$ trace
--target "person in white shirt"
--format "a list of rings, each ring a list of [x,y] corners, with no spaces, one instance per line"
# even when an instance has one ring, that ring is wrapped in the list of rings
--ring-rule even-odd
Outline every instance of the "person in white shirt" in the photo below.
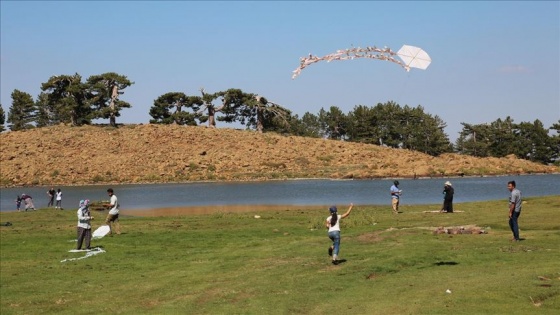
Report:
[[[347,212],[340,216],[337,212],[337,207],[333,205],[329,209],[331,214],[326,220],[326,227],[328,230],[328,237],[333,243],[328,249],[329,256],[332,256],[332,264],[337,265],[339,262],[338,257],[340,246],[340,221],[345,218],[349,216],[351,211],[353,207],[353,203],[351,203]]]
[[[62,205],[61,207],[62,195],[61,189],[58,189],[56,193],[56,205],[55,209],[58,209],[63,210]]]
[[[107,191],[110,198],[110,202],[109,204],[105,204],[105,207],[110,208],[109,212],[104,223],[110,227],[110,234],[112,237],[113,233],[113,227],[111,223],[115,224],[114,225],[116,234],[120,235],[121,233],[120,229],[119,216],[119,205],[117,197],[114,193],[112,188],[109,188]]]
[[[79,208],[77,212],[78,221],[77,228],[77,250],[81,250],[82,244],[85,239],[85,245],[87,250],[90,250],[90,244],[92,236],[91,225],[90,221],[95,218],[91,216],[89,208],[89,200],[87,199],[85,200],[81,200],[79,204]]]

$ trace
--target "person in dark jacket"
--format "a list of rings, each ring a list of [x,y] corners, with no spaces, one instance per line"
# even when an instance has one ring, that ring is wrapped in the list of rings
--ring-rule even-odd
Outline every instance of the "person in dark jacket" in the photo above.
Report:
[[[453,201],[454,189],[449,181],[448,181],[444,184],[444,188],[443,192],[444,196],[444,200],[441,212],[453,213]]]

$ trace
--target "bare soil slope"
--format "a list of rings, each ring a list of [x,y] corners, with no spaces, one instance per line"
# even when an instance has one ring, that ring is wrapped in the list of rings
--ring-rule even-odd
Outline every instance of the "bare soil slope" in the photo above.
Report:
[[[1,187],[36,185],[73,185],[122,183],[158,183],[212,180],[223,181],[287,179],[294,178],[312,178],[355,179],[378,178],[456,176],[544,173],[560,172],[559,167],[542,165],[512,157],[502,158],[477,158],[453,154],[432,157],[419,152],[339,141],[279,135],[271,133],[260,134],[252,131],[171,125],[122,125],[118,128],[102,126],[71,127],[62,125],[0,134],[0,183]]]

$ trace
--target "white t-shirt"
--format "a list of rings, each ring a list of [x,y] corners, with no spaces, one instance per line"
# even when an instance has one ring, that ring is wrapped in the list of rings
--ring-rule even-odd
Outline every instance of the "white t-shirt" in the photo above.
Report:
[[[61,201],[62,197],[62,192],[57,192],[56,195],[56,199],[57,201]]]
[[[330,226],[328,232],[335,231],[340,231],[340,223],[342,215],[337,215],[338,217],[336,224],[334,226]],[[325,220],[328,221],[330,225],[331,217],[332,216],[330,216]]]
[[[112,207],[109,212],[109,214],[115,215],[119,213],[119,206],[118,201],[116,195],[113,194],[110,199],[110,203],[112,206]]]

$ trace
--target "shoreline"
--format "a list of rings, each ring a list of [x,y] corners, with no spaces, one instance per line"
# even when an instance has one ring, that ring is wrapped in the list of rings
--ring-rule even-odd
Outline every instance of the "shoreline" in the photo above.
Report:
[[[238,213],[261,212],[284,211],[315,210],[328,209],[328,206],[322,205],[257,205],[220,205],[198,206],[187,206],[167,207],[149,208],[129,210],[121,210],[122,216],[139,217],[166,217],[192,215],[206,215],[228,213]],[[106,212],[105,211],[95,211],[98,212]]]
[[[274,179],[275,178],[266,179],[227,180],[204,180],[182,181],[167,181],[161,182],[155,181],[133,182],[114,182],[98,183],[76,184],[60,184],[38,185],[1,185],[0,189],[9,188],[35,188],[56,186],[61,187],[107,186],[124,185],[144,185],[181,184],[206,183],[240,183],[263,182],[290,181],[320,180],[343,181],[363,181],[386,180],[400,179],[423,180],[421,179],[447,178],[451,179],[456,178],[475,178],[496,177],[517,176],[540,175],[558,175],[560,172],[528,172],[526,173],[485,174],[475,175],[452,175],[430,176],[403,176],[381,177],[359,178],[339,178],[315,177],[305,178],[306,177]]]

